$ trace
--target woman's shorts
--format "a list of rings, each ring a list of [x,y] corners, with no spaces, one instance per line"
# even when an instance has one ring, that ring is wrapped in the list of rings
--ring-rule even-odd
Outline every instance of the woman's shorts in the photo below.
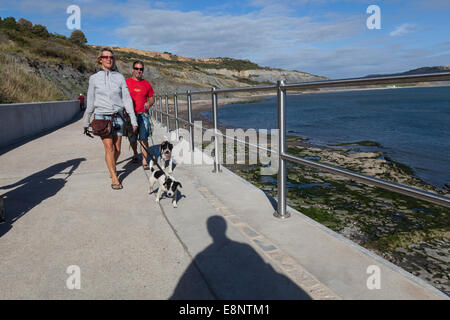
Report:
[[[138,126],[138,135],[134,135],[131,139],[130,137],[130,142],[135,142],[138,140],[143,141],[147,141],[150,134],[150,122],[147,114],[143,113],[136,114]]]
[[[124,130],[124,123],[121,117],[117,114],[116,114],[113,119],[113,135],[122,136],[123,136]],[[112,116],[108,115],[94,114],[94,119],[101,119],[110,120]],[[115,128],[117,127],[118,125],[120,128],[116,130]]]

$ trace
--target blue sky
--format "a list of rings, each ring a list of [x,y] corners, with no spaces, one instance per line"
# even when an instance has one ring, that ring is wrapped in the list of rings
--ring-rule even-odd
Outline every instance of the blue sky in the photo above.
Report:
[[[69,5],[78,5],[81,10],[81,30],[85,33],[89,44],[126,47],[161,52],[167,51],[181,56],[201,58],[218,57],[227,57],[250,60],[264,66],[303,71],[336,79],[363,76],[376,73],[394,73],[425,66],[450,65],[450,0],[411,0],[407,1],[393,0],[388,1],[356,0],[290,0],[278,2],[265,0],[222,1],[214,0],[181,1],[105,0],[0,0],[0,16],[4,18],[10,16],[26,18],[34,23],[46,25],[49,31],[69,36],[72,31],[65,26],[69,15],[65,12]],[[381,29],[368,30],[366,22],[370,15],[366,11],[370,5],[378,5],[381,11]]]

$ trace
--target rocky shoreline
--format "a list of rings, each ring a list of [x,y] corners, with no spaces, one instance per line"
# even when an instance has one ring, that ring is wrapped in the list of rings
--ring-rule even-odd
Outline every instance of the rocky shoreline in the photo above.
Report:
[[[287,204],[293,208],[408,271],[448,294],[450,293],[450,263],[449,259],[450,239],[450,213],[449,209],[378,188],[357,183],[347,178],[288,162],[287,169]],[[415,177],[412,169],[387,157],[379,143],[368,141],[351,142],[346,145],[327,147],[321,147],[309,144],[307,139],[289,134],[286,142],[288,153],[311,160],[318,161],[382,179],[449,196],[449,189],[441,190]],[[277,185],[276,174],[271,176],[261,176],[260,171],[262,164],[251,165],[235,164],[225,166],[273,197],[277,198]],[[204,127],[212,127],[211,123],[200,115],[203,111],[211,110],[210,102],[206,100],[204,104],[194,104],[193,119],[202,121]],[[225,132],[226,127],[220,126],[220,131]],[[372,147],[375,151],[368,151]]]
[[[345,178],[306,167],[289,163],[287,171],[288,182],[287,191],[287,204],[337,232],[419,277],[445,292],[450,293],[449,273],[450,269],[448,252],[450,247],[450,232],[448,223],[450,216],[449,209],[378,188],[360,184]],[[348,149],[334,149],[320,148],[302,145],[303,141],[291,136],[288,145],[288,152],[297,156],[327,163],[387,180],[398,182],[435,192],[440,191],[411,175],[408,169],[396,163],[381,159],[379,153],[350,153]],[[274,197],[277,195],[276,175],[269,177],[259,175],[259,168],[255,166],[247,168],[229,168]]]

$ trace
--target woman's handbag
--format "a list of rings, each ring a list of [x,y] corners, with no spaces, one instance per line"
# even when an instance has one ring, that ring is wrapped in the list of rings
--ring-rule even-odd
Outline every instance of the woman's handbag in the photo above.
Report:
[[[102,137],[106,137],[111,135],[112,133],[113,126],[112,124],[112,120],[113,116],[112,115],[110,120],[102,119],[94,119],[90,124],[92,131],[93,134]]]

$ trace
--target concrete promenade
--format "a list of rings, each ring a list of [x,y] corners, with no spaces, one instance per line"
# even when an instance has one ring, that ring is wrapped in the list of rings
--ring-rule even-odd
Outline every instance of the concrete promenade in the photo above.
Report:
[[[273,217],[274,203],[261,191],[224,168],[222,173],[212,173],[212,166],[178,164],[172,174],[183,184],[177,208],[173,208],[170,199],[164,197],[158,205],[155,201],[155,194],[148,195],[148,171],[131,162],[132,152],[124,138],[118,166],[119,178],[124,186],[123,190],[113,190],[104,159],[103,147],[99,138],[91,139],[82,134],[81,119],[51,133],[0,153],[0,195],[6,195],[6,222],[0,225],[0,299],[299,299],[448,299],[446,295],[412,275],[293,210],[289,219],[280,220]],[[371,274],[366,273],[370,265],[380,270],[381,288],[369,290],[367,284]],[[79,266],[81,289],[70,289],[75,274],[69,266]],[[157,145],[168,136],[164,128],[157,126],[154,130],[154,141]]]

